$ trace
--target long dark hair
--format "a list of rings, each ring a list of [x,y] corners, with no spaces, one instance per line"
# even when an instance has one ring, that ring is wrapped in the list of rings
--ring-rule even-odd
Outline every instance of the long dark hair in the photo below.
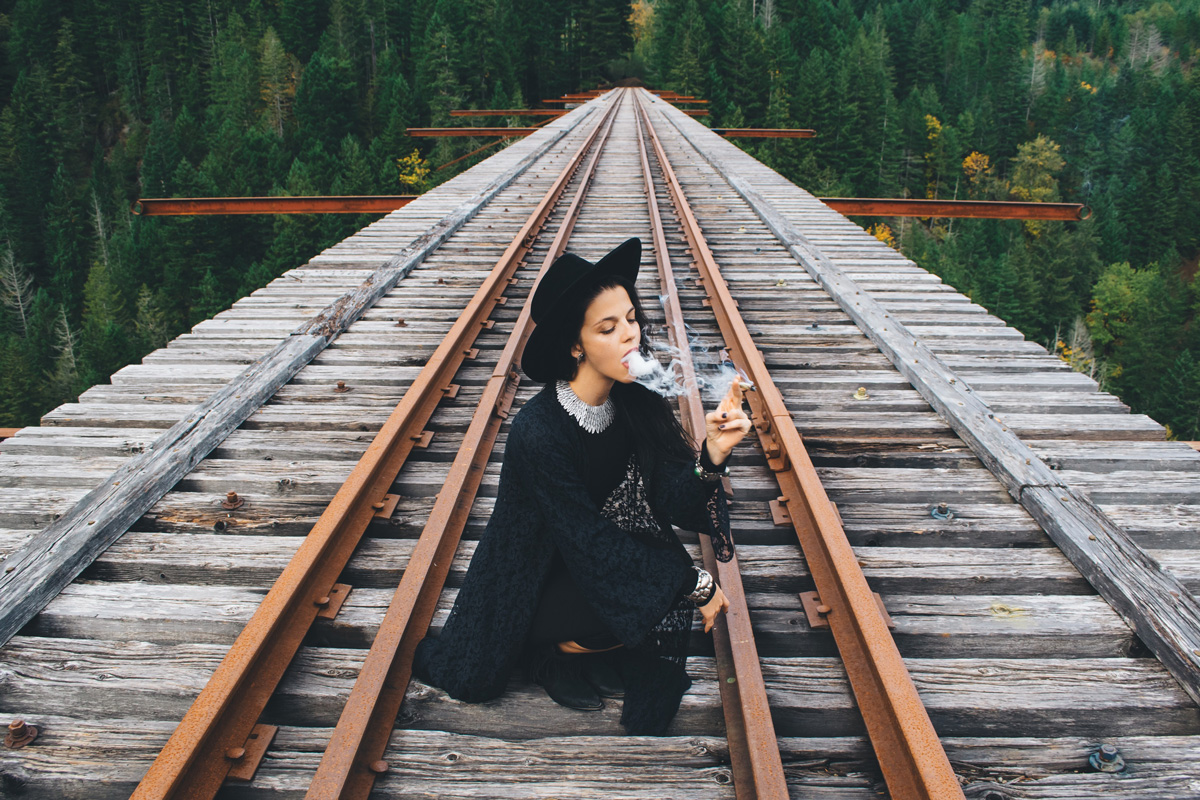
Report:
[[[637,383],[624,384],[616,381],[610,392],[618,415],[631,435],[639,461],[645,471],[650,473],[658,459],[689,461],[696,457],[695,444],[684,430],[671,404],[667,399]],[[635,287],[621,277],[607,276],[578,294],[556,317],[560,321],[562,335],[554,337],[549,359],[556,379],[571,380],[576,376],[578,365],[570,350],[578,343],[587,309],[595,298],[608,289],[622,287],[628,292],[641,333],[640,349],[648,356],[647,339],[649,325]]]

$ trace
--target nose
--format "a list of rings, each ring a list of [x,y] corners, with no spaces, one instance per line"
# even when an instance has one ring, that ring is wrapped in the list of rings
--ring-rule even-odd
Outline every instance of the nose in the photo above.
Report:
[[[623,339],[626,341],[636,341],[639,337],[639,327],[637,321],[631,322],[627,321],[622,324],[624,324]]]

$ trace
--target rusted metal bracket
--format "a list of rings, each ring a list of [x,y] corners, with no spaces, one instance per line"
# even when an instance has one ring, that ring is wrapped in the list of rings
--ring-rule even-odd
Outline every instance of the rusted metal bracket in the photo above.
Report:
[[[373,504],[374,512],[375,519],[389,520],[402,496],[395,494],[386,494],[381,501],[377,501]],[[425,446],[418,443],[413,446]]]
[[[430,430],[425,430],[418,435],[413,437],[414,447],[423,449],[428,447],[434,435],[434,432]]]
[[[792,527],[793,523],[792,519],[787,509],[788,498],[785,496],[780,496],[774,500],[769,501],[769,506],[771,511],[773,522],[776,526]],[[840,525],[842,524],[841,516],[836,504],[830,501],[830,505]]]
[[[461,387],[456,384],[450,384],[443,389],[444,398],[449,399],[455,399]]]
[[[831,626],[828,618],[831,608],[821,603],[818,593],[814,591],[798,593],[811,629],[827,629]],[[880,613],[889,629],[894,629],[895,625],[887,610],[880,593],[871,592]]]
[[[769,501],[769,505],[774,525],[792,527],[792,520],[786,509],[786,505],[788,498],[785,496],[781,496],[773,500]]]
[[[0,440],[2,440],[13,437],[19,432],[20,428],[0,428]]]
[[[331,588],[326,596],[319,598],[315,601],[320,608],[317,614],[318,617],[326,619],[334,619],[347,599],[352,587],[346,584],[335,583]]]
[[[226,752],[226,756],[233,764],[226,776],[228,780],[247,782],[252,780],[266,753],[278,731],[278,727],[259,723],[255,725],[243,746],[229,748]]]

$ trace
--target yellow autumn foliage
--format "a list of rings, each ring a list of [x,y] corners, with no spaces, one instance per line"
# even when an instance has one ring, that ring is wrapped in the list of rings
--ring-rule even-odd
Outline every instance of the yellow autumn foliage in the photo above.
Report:
[[[421,158],[418,150],[414,149],[408,156],[397,159],[397,165],[399,172],[398,179],[400,183],[418,192],[423,191],[425,180],[431,171],[426,160]]]

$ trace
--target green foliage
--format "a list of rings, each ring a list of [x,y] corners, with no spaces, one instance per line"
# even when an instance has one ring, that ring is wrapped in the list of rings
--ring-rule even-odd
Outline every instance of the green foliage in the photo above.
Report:
[[[227,0],[84,4],[47,0],[12,0],[0,18],[0,365],[0,425],[21,425],[307,259],[369,220],[368,216],[139,218],[127,210],[137,197],[419,192],[455,174],[438,168],[488,142],[473,139],[413,141],[407,127],[449,123],[452,108],[518,106],[636,74],[652,85],[708,97],[714,126],[816,128],[818,139],[747,141],[752,154],[819,195],[1060,199],[1090,204],[1093,219],[1070,224],[927,220],[887,221],[897,246],[1030,336],[1050,344],[1085,316],[1100,323],[1093,371],[1137,410],[1158,415],[1178,435],[1199,436],[1195,397],[1200,331],[1191,283],[1200,249],[1200,0],[1093,3],[1008,0],[474,0],[296,0],[244,3]]]

